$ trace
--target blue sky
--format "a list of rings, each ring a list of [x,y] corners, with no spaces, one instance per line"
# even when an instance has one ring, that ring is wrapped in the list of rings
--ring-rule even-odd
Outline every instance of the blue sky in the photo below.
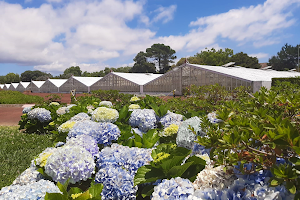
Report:
[[[162,43],[169,46],[176,51],[177,58],[192,56],[206,48],[214,48],[219,49],[229,48],[233,49],[234,53],[243,52],[251,56],[256,56],[260,62],[267,62],[270,57],[278,52],[285,43],[295,46],[299,42],[300,20],[300,0],[230,0],[226,1],[216,0],[205,1],[195,0],[144,0],[136,1],[126,0],[8,0],[0,1],[0,76],[11,72],[20,74],[27,70],[40,70],[57,76],[70,66],[80,66],[83,71],[98,71],[108,67],[132,66],[135,55],[140,51],[144,51],[154,43]]]

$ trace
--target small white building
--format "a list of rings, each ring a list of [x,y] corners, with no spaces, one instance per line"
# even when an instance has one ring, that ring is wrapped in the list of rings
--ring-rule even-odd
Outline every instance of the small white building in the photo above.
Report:
[[[60,90],[60,92],[69,92],[72,90],[76,90],[76,92],[83,93],[89,93],[90,91],[90,87],[98,81],[102,79],[102,77],[83,77],[71,76],[65,83],[61,85]]]
[[[31,81],[27,88],[32,92],[40,92],[40,90],[41,86],[46,82],[44,81]]]
[[[127,73],[115,72],[111,72],[95,83],[89,88],[92,90],[100,90],[98,89],[105,90],[118,90],[121,92],[130,92],[143,93],[143,86],[150,81],[162,76],[162,74],[142,73]]]
[[[5,84],[0,84],[0,88],[3,89],[4,85]]]
[[[21,81],[17,87],[16,90],[22,92],[27,91],[25,90],[30,90],[28,87],[30,83],[31,82],[23,82]]]
[[[9,88],[11,84],[4,84],[3,90],[4,89],[5,90],[9,90]]]
[[[43,85],[41,86],[40,91],[40,92],[47,93],[59,93],[60,91],[60,87],[69,79],[47,79]]]

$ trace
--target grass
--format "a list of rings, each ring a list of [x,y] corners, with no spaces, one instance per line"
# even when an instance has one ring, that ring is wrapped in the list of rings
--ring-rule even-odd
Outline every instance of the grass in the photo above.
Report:
[[[20,104],[37,103],[42,103],[44,100],[44,98],[38,96],[26,95],[22,93],[17,91],[1,90],[0,91],[0,104]]]
[[[38,155],[47,147],[53,146],[50,140],[51,135],[41,135],[29,134],[23,133],[18,130],[18,126],[0,126],[0,188],[10,185],[19,175],[29,167],[32,160]]]

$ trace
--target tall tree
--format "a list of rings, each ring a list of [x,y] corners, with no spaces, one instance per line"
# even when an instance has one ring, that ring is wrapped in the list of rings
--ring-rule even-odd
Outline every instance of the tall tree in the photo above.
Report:
[[[300,45],[293,46],[286,44],[282,47],[282,48],[280,52],[278,52],[276,56],[272,56],[269,60],[269,65],[273,66],[272,67],[272,69],[278,70],[280,71],[290,69],[297,68],[298,62],[298,46]]]
[[[255,57],[251,57],[246,54],[246,53],[241,52],[236,54],[234,54],[230,59],[229,58],[230,62],[235,62],[235,65],[244,67],[249,68],[253,68],[257,69],[261,67],[262,66],[258,63],[258,59]]]
[[[146,52],[140,51],[133,60],[135,61],[135,63],[133,67],[131,68],[130,72],[137,73],[152,73],[156,71],[155,65],[156,64],[147,62]]]
[[[19,74],[12,73],[8,73],[5,77],[5,83],[10,83],[19,82],[20,81],[20,77]]]
[[[28,82],[32,80],[36,80],[40,78],[38,77],[46,77],[46,79],[48,78],[52,78],[53,76],[49,73],[42,72],[38,70],[33,71],[29,70],[26,71],[21,74],[21,81]]]
[[[169,47],[171,46],[166,46],[163,44],[161,44],[157,43],[159,44],[154,44],[149,48],[146,49],[147,57],[152,58],[158,65],[160,74],[161,73],[165,73],[170,67],[170,63],[171,63],[175,62],[172,60],[176,59],[176,56],[174,54],[177,52]]]
[[[79,66],[73,67],[75,66],[71,66],[70,68],[65,69],[64,74],[65,75],[72,74],[74,76],[81,76],[82,72]]]
[[[198,58],[201,63],[198,63],[204,65],[219,66],[223,65],[229,62],[230,62],[230,58],[233,54],[233,50],[228,48],[224,48],[226,49],[224,50],[221,49],[217,51],[217,50],[213,48],[211,49],[207,49],[196,54],[195,57],[199,57]]]

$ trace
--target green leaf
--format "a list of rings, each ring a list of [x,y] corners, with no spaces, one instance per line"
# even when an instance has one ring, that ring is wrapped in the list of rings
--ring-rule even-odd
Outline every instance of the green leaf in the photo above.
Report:
[[[69,178],[65,183],[66,184],[62,184],[59,182],[57,182],[57,186],[64,195],[68,195],[67,188],[69,182]]]
[[[296,189],[295,185],[291,182],[287,182],[286,185],[288,190],[293,194],[295,194],[296,193]]]
[[[275,187],[279,185],[279,184],[278,180],[274,179],[273,179],[270,184],[271,184],[271,186]]]
[[[68,197],[65,195],[58,193],[50,193],[46,192],[45,199],[46,200],[68,200]]]
[[[148,186],[144,187],[141,193],[143,198],[147,197],[145,196],[150,196],[154,191],[154,185],[146,185]]]
[[[71,188],[68,192],[69,195],[80,193],[83,191],[79,188],[77,187],[71,187]]]
[[[167,173],[167,175],[174,178],[177,177],[181,177],[181,175],[194,163],[192,162],[187,162],[189,163],[185,163],[185,164],[172,167]]]
[[[94,198],[99,198],[99,200],[101,199],[101,195],[100,197],[103,188],[103,184],[96,184],[92,185],[89,189],[89,192],[92,196]]]
[[[157,180],[157,179],[161,179],[165,178],[165,175],[162,170],[155,168],[149,165],[145,165],[145,166],[140,167],[137,172],[134,178],[134,185],[137,185],[142,183],[153,182]]]
[[[89,189],[88,191],[87,189],[87,191],[83,193],[79,196],[76,198],[74,199],[77,200],[85,200],[90,199]]]
[[[162,164],[161,165],[161,166],[164,171],[168,171],[169,170],[173,167],[181,164],[183,160],[183,158],[184,160],[186,156],[175,156],[169,159],[163,160]]]

